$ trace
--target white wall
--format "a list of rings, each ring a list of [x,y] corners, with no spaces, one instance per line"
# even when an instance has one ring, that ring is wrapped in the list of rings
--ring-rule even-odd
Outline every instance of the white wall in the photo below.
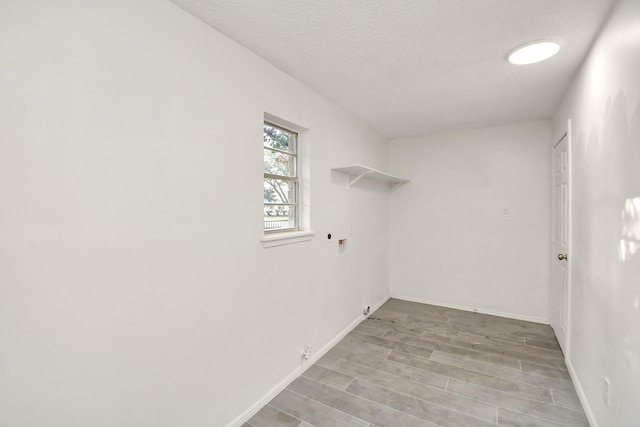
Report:
[[[624,0],[617,5],[572,86],[553,122],[555,134],[559,133],[569,118],[572,124],[573,235],[571,257],[572,291],[569,363],[574,372],[593,425],[623,427],[640,426],[640,131],[640,1]],[[604,397],[604,376],[611,380],[611,407],[606,407]]]
[[[14,1],[0,2],[0,426],[222,426],[232,422],[300,367],[300,350],[309,343],[316,353],[360,316],[363,304],[374,306],[388,295],[388,193],[376,185],[364,184],[345,191],[344,178],[329,172],[331,167],[362,163],[386,170],[389,146],[379,135],[328,101],[168,2],[152,0],[128,1]],[[317,234],[313,241],[266,249],[262,248],[262,119],[265,111],[310,129],[302,141],[311,148],[311,222]],[[348,256],[338,257],[337,241],[326,242],[327,232],[346,234],[351,223]]]
[[[491,128],[454,132],[418,138],[392,140],[390,149],[391,169],[397,175],[408,178],[411,182],[397,189],[391,197],[390,260],[391,295],[421,301],[425,301],[544,322],[548,319],[549,246],[550,238],[550,121],[541,121]],[[509,217],[502,217],[502,208],[509,208]]]

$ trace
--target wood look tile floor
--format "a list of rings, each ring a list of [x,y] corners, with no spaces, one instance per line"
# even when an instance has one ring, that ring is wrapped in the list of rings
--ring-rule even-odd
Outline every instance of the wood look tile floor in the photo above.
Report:
[[[402,427],[425,426],[436,427],[511,426],[516,427],[589,426],[566,368],[562,353],[550,326],[428,305],[391,299],[357,327],[300,377],[294,381],[247,422],[242,427]]]

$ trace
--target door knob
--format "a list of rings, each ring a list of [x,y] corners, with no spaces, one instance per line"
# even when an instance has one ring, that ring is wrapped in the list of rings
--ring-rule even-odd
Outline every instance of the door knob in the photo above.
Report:
[[[567,254],[558,254],[557,256],[558,260],[566,260],[568,259]]]

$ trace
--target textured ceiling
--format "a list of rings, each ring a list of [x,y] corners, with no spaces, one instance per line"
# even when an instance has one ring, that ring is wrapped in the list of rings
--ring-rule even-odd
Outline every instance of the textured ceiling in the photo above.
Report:
[[[387,137],[424,135],[453,129],[488,126],[523,121],[550,118],[554,113],[571,79],[581,62],[614,0],[268,0],[171,0],[176,4],[281,69],[368,122]],[[506,54],[517,46],[534,40],[554,38],[562,44],[560,53],[548,61],[526,66],[513,66],[506,61]]]

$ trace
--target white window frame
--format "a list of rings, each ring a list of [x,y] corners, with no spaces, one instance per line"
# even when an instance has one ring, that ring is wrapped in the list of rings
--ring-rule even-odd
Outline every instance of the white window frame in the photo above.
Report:
[[[297,133],[297,146],[296,153],[297,155],[296,174],[298,181],[297,189],[298,193],[297,198],[297,229],[280,230],[276,232],[268,232],[263,228],[261,241],[264,248],[267,248],[284,245],[303,242],[311,240],[315,234],[311,229],[310,224],[310,145],[311,139],[309,129],[283,119],[272,114],[265,112],[262,124],[263,127],[265,122],[295,133]],[[263,135],[265,130],[261,127]]]

